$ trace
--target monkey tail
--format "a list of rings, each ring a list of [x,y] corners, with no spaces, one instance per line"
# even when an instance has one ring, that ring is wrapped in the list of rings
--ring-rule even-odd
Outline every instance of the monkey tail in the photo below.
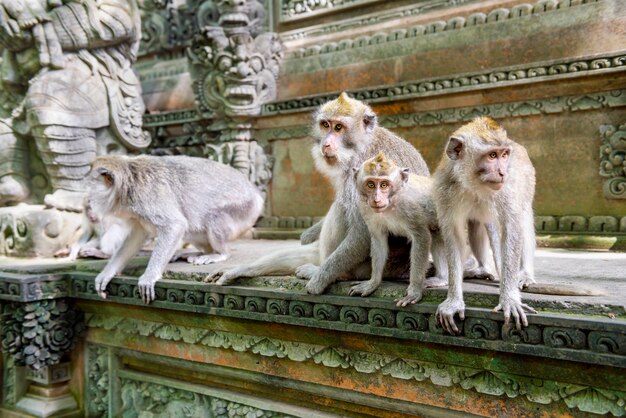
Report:
[[[319,241],[312,242],[314,243],[277,251],[260,258],[255,262],[246,267],[243,267],[239,273],[243,276],[249,277],[261,275],[293,275],[299,266],[310,263],[316,265],[320,265]]]
[[[553,284],[537,283],[533,283],[522,289],[522,291],[528,293],[552,295],[567,296],[605,296],[608,294],[605,290],[597,288]]]

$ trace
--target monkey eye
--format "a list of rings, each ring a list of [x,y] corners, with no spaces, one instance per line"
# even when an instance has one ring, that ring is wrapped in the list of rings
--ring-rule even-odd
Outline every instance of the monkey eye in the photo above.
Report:
[[[501,156],[501,158],[505,159],[508,158],[509,154],[509,153],[508,149],[507,151],[504,151]]]
[[[387,182],[383,182],[380,184],[380,188],[382,189],[386,189],[388,187],[388,183]]]
[[[490,159],[495,159],[497,158],[497,154],[494,150],[494,152],[489,153],[489,155],[488,155]]]
[[[326,121],[322,121],[321,124],[321,126],[325,128],[329,128],[330,126],[328,122]]]
[[[344,127],[340,124],[336,124],[334,128],[335,131],[337,132],[342,131],[340,130]]]
[[[374,182],[370,181],[367,182],[367,186],[370,190],[371,189],[375,188],[375,186]]]

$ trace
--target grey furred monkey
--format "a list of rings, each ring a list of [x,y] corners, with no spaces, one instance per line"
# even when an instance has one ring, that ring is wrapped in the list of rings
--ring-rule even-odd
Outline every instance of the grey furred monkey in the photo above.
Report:
[[[421,300],[424,287],[447,285],[447,264],[442,240],[439,230],[433,195],[431,178],[410,173],[408,169],[400,168],[381,151],[377,156],[365,161],[359,169],[355,169],[356,184],[360,195],[359,208],[371,235],[372,274],[370,279],[351,288],[350,295],[367,296],[377,289],[383,279],[383,269],[389,255],[388,240],[389,234],[407,237],[411,242],[410,267],[410,283],[407,290],[407,296],[398,300],[398,306],[405,306],[410,303],[415,303]],[[430,251],[438,277],[430,279],[428,284],[425,279]]]
[[[369,106],[342,93],[339,97],[324,104],[315,112],[312,136],[317,140],[311,150],[317,169],[330,179],[335,191],[335,199],[322,222],[311,228],[302,238],[306,245],[270,254],[249,265],[218,272],[206,279],[221,284],[227,284],[239,277],[250,277],[260,275],[286,275],[295,273],[301,277],[310,279],[306,287],[309,293],[319,294],[339,277],[358,278],[369,278],[371,265],[368,260],[370,243],[370,236],[366,225],[358,210],[358,198],[352,169],[382,150],[391,158],[416,173],[428,176],[429,172],[425,162],[419,153],[412,145],[384,128],[377,126],[376,116]],[[386,277],[397,276],[406,271],[406,263],[404,259],[396,266],[387,264]]]
[[[473,253],[481,267],[487,272],[493,267],[492,255],[489,250],[491,246],[500,278],[500,300],[494,311],[503,311],[506,324],[513,317],[517,328],[528,325],[525,311],[536,313],[534,309],[522,302],[520,288],[534,283],[534,267],[535,233],[532,207],[535,188],[535,170],[524,147],[511,140],[504,129],[490,117],[479,117],[455,131],[449,139],[443,158],[434,175],[435,201],[439,223],[445,245],[448,262],[449,285],[447,298],[439,305],[436,315],[438,323],[449,333],[459,333],[453,318],[456,313],[463,320],[465,307],[462,292],[462,251],[467,236]]]
[[[214,253],[191,257],[187,260],[194,264],[207,264],[228,259],[228,242],[252,227],[262,211],[263,199],[259,192],[242,173],[231,167],[211,160],[184,156],[140,156],[136,157],[116,156],[100,156],[95,159],[88,177],[88,198],[95,215],[101,219],[110,216],[121,218],[129,225],[130,231],[122,246],[114,253],[102,272],[96,278],[96,290],[102,297],[106,297],[105,290],[110,280],[121,271],[149,236],[156,235],[156,242],[146,269],[139,279],[140,295],[147,304],[155,298],[155,286],[182,239],[207,253],[212,249]]]

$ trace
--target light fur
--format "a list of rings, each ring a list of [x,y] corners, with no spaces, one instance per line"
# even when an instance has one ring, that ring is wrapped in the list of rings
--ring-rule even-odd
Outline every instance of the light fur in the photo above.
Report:
[[[94,161],[88,180],[89,200],[96,215],[102,219],[111,216],[123,219],[130,227],[130,234],[96,279],[96,289],[104,298],[106,286],[115,274],[119,273],[148,237],[156,236],[156,243],[144,274],[139,279],[140,294],[147,304],[155,297],[154,285],[161,278],[164,268],[173,256],[181,240],[191,243],[206,254],[188,258],[189,263],[206,264],[224,260],[229,256],[228,243],[252,227],[262,211],[263,197],[243,174],[231,167],[211,160],[182,156],[155,157],[151,156],[128,157],[124,156],[101,156]]]
[[[369,280],[352,287],[350,294],[355,295],[367,296],[377,289],[383,278],[383,269],[388,257],[388,238],[390,234],[406,237],[411,241],[410,266],[410,283],[407,290],[407,296],[398,300],[398,306],[417,303],[422,298],[429,256],[431,249],[437,274],[431,281],[436,284],[447,283],[447,267],[432,194],[432,181],[430,177],[416,175],[403,170],[381,152],[375,157],[364,162],[356,173],[356,184],[360,192],[359,209],[366,223],[371,236],[372,275]],[[387,190],[390,204],[381,212],[372,209],[370,196],[374,191],[367,186],[371,182],[388,182]]]
[[[465,240],[467,227],[471,249],[478,261],[479,267],[485,275],[497,275],[501,278],[499,303],[495,310],[503,310],[506,323],[513,317],[518,328],[527,325],[526,311],[535,312],[532,308],[521,302],[520,288],[534,282],[534,268],[533,264],[535,237],[532,206],[535,188],[535,171],[524,147],[511,140],[504,129],[491,119],[482,117],[476,119],[457,130],[450,138],[443,158],[434,176],[435,200],[439,222],[446,249],[449,273],[449,287],[447,299],[437,308],[437,321],[450,333],[459,332],[454,320],[455,313],[464,318],[464,305],[462,291],[462,250]],[[507,176],[501,189],[496,192],[483,184],[476,172],[478,162],[489,149],[509,148]]]
[[[217,272],[206,280],[214,280],[219,284],[228,284],[239,277],[274,274],[296,274],[300,277],[308,279],[307,292],[320,295],[328,285],[340,277],[369,278],[369,233],[357,206],[357,196],[352,169],[382,150],[400,164],[410,167],[414,172],[429,176],[428,168],[418,151],[407,142],[385,129],[377,126],[376,116],[369,106],[342,93],[338,98],[322,105],[315,113],[313,119],[312,136],[316,141],[311,150],[316,168],[330,180],[335,192],[335,199],[323,220],[305,232],[302,239],[306,246],[268,255],[247,266]],[[324,157],[323,142],[329,134],[322,131],[322,120],[342,124],[345,128],[341,133],[341,141],[337,142],[336,157],[331,160]],[[397,269],[389,272],[389,276],[399,274]]]

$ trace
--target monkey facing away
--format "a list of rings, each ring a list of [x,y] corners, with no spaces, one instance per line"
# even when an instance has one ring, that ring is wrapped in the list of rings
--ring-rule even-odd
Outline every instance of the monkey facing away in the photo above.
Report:
[[[114,253],[102,272],[96,278],[96,289],[102,297],[106,297],[105,290],[110,280],[121,271],[149,236],[156,235],[156,242],[146,269],[139,279],[139,288],[142,299],[147,303],[155,299],[154,287],[183,238],[200,250],[209,253],[211,248],[215,253],[191,257],[187,260],[194,264],[207,264],[228,259],[228,242],[252,227],[262,211],[263,197],[243,174],[231,167],[211,160],[182,156],[140,156],[136,157],[116,156],[100,156],[94,161],[88,179],[88,198],[95,215],[101,219],[110,216],[121,218],[129,225],[130,232],[121,247]]]
[[[490,244],[493,248],[493,254],[500,278],[500,301],[493,311],[503,311],[506,324],[513,316],[517,329],[528,324],[525,311],[536,313],[534,309],[522,302],[520,288],[534,282],[533,260],[535,245],[535,236],[532,206],[535,188],[535,170],[524,147],[509,139],[505,130],[492,119],[487,117],[479,117],[455,131],[449,139],[442,161],[433,177],[434,183],[436,210],[448,260],[449,286],[447,298],[439,306],[436,314],[438,323],[449,333],[459,333],[454,320],[455,313],[463,320],[465,306],[463,301],[462,288],[463,261],[462,254],[467,229],[470,247],[480,266],[488,270],[492,265]]]
[[[320,294],[339,277],[369,277],[370,264],[367,260],[369,255],[370,235],[357,206],[358,197],[352,168],[381,151],[398,163],[415,173],[425,176],[429,175],[425,161],[413,146],[384,128],[377,126],[376,115],[369,106],[342,93],[338,98],[322,105],[314,115],[312,135],[316,140],[312,152],[316,167],[330,180],[335,191],[335,199],[323,221],[307,232],[306,245],[270,254],[249,265],[215,273],[209,280],[217,280],[217,284],[227,284],[239,277],[274,274],[294,274],[309,279],[306,288],[309,293]],[[386,275],[393,276],[398,274],[389,266]],[[403,262],[401,268],[407,269]]]
[[[368,227],[371,237],[372,279],[351,287],[350,295],[368,296],[382,283],[383,269],[389,253],[388,242],[388,235],[405,236],[411,240],[410,267],[410,282],[406,296],[398,301],[398,306],[405,306],[410,303],[415,303],[422,299],[429,254],[432,249],[433,260],[438,277],[431,279],[436,285],[447,284],[447,264],[439,231],[434,203],[432,197],[432,178],[411,174],[408,169],[402,169],[385,157],[382,150],[377,156],[365,161],[359,169],[355,169],[356,184],[360,195],[359,209]]]

